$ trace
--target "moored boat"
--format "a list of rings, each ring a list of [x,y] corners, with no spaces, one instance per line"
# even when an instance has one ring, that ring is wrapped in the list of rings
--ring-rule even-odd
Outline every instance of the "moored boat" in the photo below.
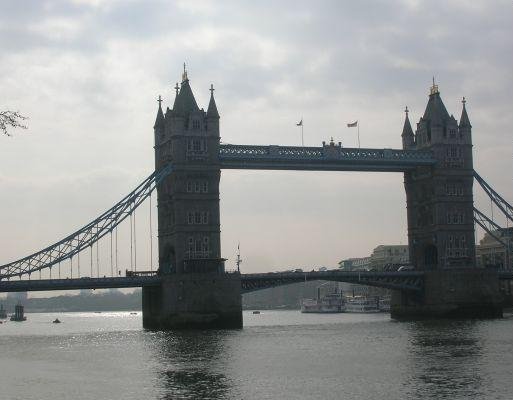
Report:
[[[320,294],[320,288],[317,289],[317,298],[313,299],[302,299],[301,304],[301,313],[340,313],[345,311],[345,303],[344,298],[340,292],[329,293],[321,297]]]
[[[374,298],[362,296],[356,296],[354,297],[346,297],[346,312],[351,313],[375,313],[379,312],[379,298]]]

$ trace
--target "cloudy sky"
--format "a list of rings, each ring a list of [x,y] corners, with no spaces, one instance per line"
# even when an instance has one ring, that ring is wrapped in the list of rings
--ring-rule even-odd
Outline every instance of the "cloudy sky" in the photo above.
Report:
[[[303,117],[306,145],[318,145],[331,137],[348,147],[357,146],[356,130],[346,128],[346,123],[359,119],[362,147],[400,148],[405,105],[414,124],[424,111],[433,75],[438,83],[447,109],[459,119],[462,95],[467,98],[467,107],[473,128],[475,169],[507,198],[513,201],[513,18],[511,1],[257,1],[209,1],[3,0],[0,16],[0,109],[18,110],[29,118],[27,131],[13,131],[14,137],[0,137],[0,265],[18,258],[58,240],[89,221],[119,200],[153,170],[153,127],[159,93],[171,105],[174,83],[180,79],[183,61],[187,63],[191,85],[200,106],[207,108],[210,82],[215,85],[223,143],[299,145],[301,131],[294,125]],[[222,250],[230,267],[240,240],[245,272],[267,271],[298,266],[335,266],[339,259],[369,255],[378,244],[407,244],[405,198],[401,174],[367,173],[222,171],[221,190]],[[149,265],[148,205],[144,205],[138,216],[138,265]],[[476,205],[489,213],[490,206],[476,188]],[[127,255],[119,255],[123,266],[129,263]]]

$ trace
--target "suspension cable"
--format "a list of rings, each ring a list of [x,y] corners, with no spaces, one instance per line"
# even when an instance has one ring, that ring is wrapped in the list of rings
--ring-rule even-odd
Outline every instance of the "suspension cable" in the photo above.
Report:
[[[130,268],[132,272],[133,270],[133,223],[132,219],[133,219],[131,206],[130,209],[130,252]]]
[[[133,233],[134,237],[134,271],[137,271],[137,254],[136,235],[136,211],[134,208],[133,215],[133,221],[134,227],[133,225],[134,231]]]
[[[93,275],[93,246],[91,243],[90,248],[90,276],[92,279]]]
[[[99,241],[97,241],[96,244],[96,258],[97,274],[98,279],[100,276],[100,272],[99,255]]]
[[[118,274],[119,276],[118,269],[118,229],[116,225],[115,232],[115,248],[116,246],[115,255],[115,260],[116,274]]]
[[[150,270],[153,271],[153,253],[152,234],[152,194],[150,194],[149,199],[149,217],[150,237]]]
[[[115,276],[113,274],[113,244],[112,229],[110,232],[110,259],[111,277]]]

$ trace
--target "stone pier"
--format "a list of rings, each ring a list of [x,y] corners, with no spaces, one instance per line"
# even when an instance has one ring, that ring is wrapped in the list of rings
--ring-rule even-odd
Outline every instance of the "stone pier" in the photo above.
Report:
[[[143,287],[143,327],[150,329],[163,329],[161,330],[192,328],[242,328],[241,295],[240,273],[189,273],[187,274],[178,274],[164,277],[161,287]]]
[[[496,271],[477,268],[462,268],[460,269],[425,271],[424,280],[424,289],[422,294],[415,295],[404,292],[394,291],[392,295],[391,308],[391,318],[396,319],[458,318],[493,318],[502,317],[502,296],[499,289],[499,280]]]

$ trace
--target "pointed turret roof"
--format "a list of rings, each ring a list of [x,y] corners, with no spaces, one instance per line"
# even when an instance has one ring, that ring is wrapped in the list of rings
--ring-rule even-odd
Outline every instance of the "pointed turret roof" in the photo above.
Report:
[[[433,84],[430,90],[429,100],[424,113],[422,119],[433,122],[443,122],[451,119],[444,104],[440,96],[440,93],[438,89],[438,85]]]
[[[153,128],[159,130],[164,129],[165,124],[165,120],[161,105],[162,100],[160,94],[158,100],[159,105],[156,120]]]
[[[213,93],[214,89],[212,83],[210,88],[211,94],[209,103],[207,111],[207,117],[210,118],[220,118],[217,108]]]
[[[189,84],[189,80],[187,76],[187,72],[185,70],[184,72],[180,90],[175,100],[173,111],[178,115],[186,116],[192,111],[199,111],[199,108],[197,104]]]
[[[462,100],[463,107],[461,116],[459,124],[460,127],[471,127],[470,121],[466,110],[466,101],[464,96]]]
[[[413,137],[414,135],[410,122],[408,114],[409,112],[408,107],[406,107],[405,111],[406,117],[405,115],[405,120],[401,137],[411,136]]]

